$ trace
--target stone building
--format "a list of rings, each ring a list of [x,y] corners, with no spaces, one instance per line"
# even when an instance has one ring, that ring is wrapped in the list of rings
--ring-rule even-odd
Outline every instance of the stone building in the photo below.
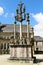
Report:
[[[34,51],[40,53],[38,54],[43,53],[43,38],[39,36],[34,36]]]
[[[2,27],[4,25],[6,26],[2,28],[1,26],[0,37],[0,54],[9,53],[9,48],[10,38],[12,34],[13,36],[13,30],[12,26],[14,25],[12,24],[2,24]],[[11,29],[11,28],[12,28],[12,29]]]
[[[2,24],[2,27],[4,25],[6,26],[2,28],[0,32],[0,53],[3,53],[1,54],[9,52],[9,45],[12,41],[14,37],[14,24]],[[22,26],[23,36],[26,37],[27,33],[27,25],[25,24],[26,25],[23,24]],[[16,38],[18,37],[20,29],[18,28],[20,28],[19,24],[16,24],[16,33],[17,37]],[[32,34],[32,32],[33,28],[30,28],[30,34]],[[11,41],[9,40],[12,39]],[[33,33],[34,35],[34,32]]]
[[[4,24],[0,25],[1,26],[5,25],[5,27],[1,27],[0,36],[0,54],[9,53],[9,49],[10,39],[12,37],[14,37],[14,24]],[[38,47],[38,51],[43,51],[43,38],[39,36],[34,36],[34,50],[35,52]],[[22,27],[23,33],[23,35],[26,36],[27,35],[26,31],[27,32],[26,28],[27,29],[26,27],[28,26],[23,24],[22,26],[23,28]],[[16,32],[17,36],[17,38],[20,30],[19,27],[20,29],[20,27],[17,23],[16,26],[16,30],[17,34]],[[30,35],[32,32],[32,28],[30,28]],[[34,32],[33,33],[34,35]]]

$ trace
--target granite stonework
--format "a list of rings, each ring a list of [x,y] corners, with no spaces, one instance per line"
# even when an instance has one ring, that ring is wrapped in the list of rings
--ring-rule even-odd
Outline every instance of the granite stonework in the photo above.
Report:
[[[22,6],[23,6],[23,3],[21,1],[19,5],[20,10],[18,14],[18,8],[16,9],[17,16],[15,16],[15,23],[14,23],[14,42],[12,41],[12,43],[10,44],[10,59],[14,59],[14,60],[28,60],[29,61],[29,60],[32,60],[33,57],[33,49],[32,49],[32,46],[33,46],[34,42],[32,41],[34,37],[33,30],[32,30],[32,34],[30,34],[30,20],[29,20],[29,13],[27,13],[27,14],[25,13],[25,6],[22,12]],[[24,36],[22,31],[22,21],[26,20],[27,21],[27,26],[26,29],[27,29],[26,36]],[[19,21],[20,22],[20,26],[19,29],[21,30],[19,31],[19,36],[17,37],[17,31],[16,31],[16,21]],[[22,16],[22,15],[24,15]],[[18,39],[18,38],[20,38]],[[17,40],[19,40],[17,41]],[[24,17],[23,17],[24,16]],[[33,29],[33,28],[32,28]],[[32,36],[31,36],[32,35]],[[12,38],[11,38],[12,39]]]
[[[26,60],[27,59],[28,60],[32,59],[31,50],[31,46],[27,46],[27,48],[25,44],[25,46],[19,46],[11,45],[10,52],[10,59],[15,59]]]

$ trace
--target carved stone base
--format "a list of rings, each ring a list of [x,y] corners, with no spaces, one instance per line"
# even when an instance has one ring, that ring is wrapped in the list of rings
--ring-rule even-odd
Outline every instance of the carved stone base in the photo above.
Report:
[[[14,57],[10,57],[9,60],[13,60],[22,61],[33,61],[33,59],[32,58],[28,58],[28,60],[25,56],[25,58],[21,58],[20,56],[20,58]]]
[[[23,60],[27,61],[32,60],[32,56],[31,49],[33,47],[26,45],[28,46],[24,45],[11,45],[10,48],[10,59],[13,60],[13,59],[16,60]]]

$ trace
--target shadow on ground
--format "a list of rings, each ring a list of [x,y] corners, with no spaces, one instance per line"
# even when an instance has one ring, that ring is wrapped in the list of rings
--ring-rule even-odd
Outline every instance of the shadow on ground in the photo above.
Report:
[[[43,62],[43,59],[37,59],[33,62],[36,63],[38,63]]]

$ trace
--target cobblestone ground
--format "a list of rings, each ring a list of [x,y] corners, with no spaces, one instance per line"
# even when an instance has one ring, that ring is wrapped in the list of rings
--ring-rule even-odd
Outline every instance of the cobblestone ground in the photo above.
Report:
[[[11,60],[8,60],[10,56],[11,55],[0,55],[0,65],[34,65],[32,63],[28,63],[16,61],[12,60],[14,61]]]

